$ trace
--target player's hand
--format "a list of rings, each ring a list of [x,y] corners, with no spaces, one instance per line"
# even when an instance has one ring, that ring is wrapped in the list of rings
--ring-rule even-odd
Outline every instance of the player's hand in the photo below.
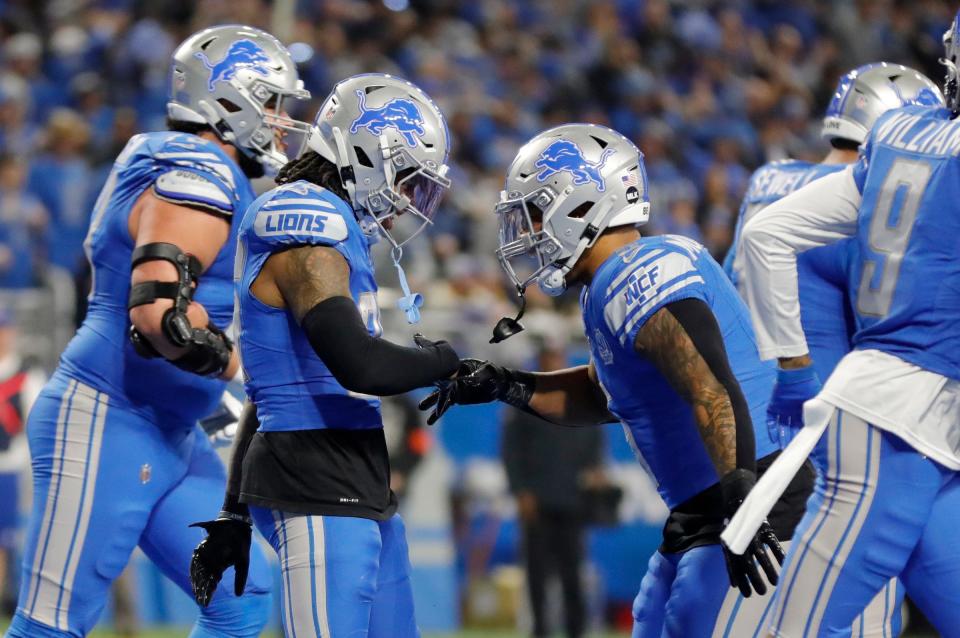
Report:
[[[190,580],[195,600],[201,607],[207,607],[225,570],[231,566],[235,567],[234,593],[237,597],[242,594],[247,580],[252,529],[250,523],[232,518],[221,517],[216,520],[194,523],[189,527],[200,527],[207,531],[208,536],[194,550],[190,567]]]
[[[765,520],[742,555],[735,554],[722,544],[727,569],[731,587],[738,588],[744,597],[750,597],[753,591],[763,596],[767,591],[767,581],[774,587],[778,582],[778,571],[770,557],[771,553],[778,564],[783,565],[784,552],[774,532]],[[727,521],[731,519],[757,481],[754,473],[745,469],[736,469],[721,478],[720,485],[723,499],[724,514]],[[760,573],[761,568],[766,577],[766,583]]]
[[[416,345],[421,349],[432,353],[438,358],[442,365],[443,373],[443,378],[449,377],[458,369],[459,361],[459,357],[456,352],[448,342],[444,340],[433,341],[418,333],[413,338]]]
[[[431,426],[451,407],[456,404],[466,405],[492,402],[498,399],[500,391],[505,380],[504,369],[489,362],[468,358],[460,361],[455,375],[452,379],[439,381],[435,390],[418,404],[419,410],[430,411],[427,422]]]
[[[801,368],[789,369],[778,368],[776,381],[767,410],[767,420],[768,428],[775,441],[785,446],[803,426],[803,404],[818,395],[822,386],[813,366],[806,366]]]
[[[724,543],[722,545],[731,587],[738,588],[744,597],[750,597],[753,591],[760,595],[767,594],[767,586],[757,567],[759,565],[771,586],[776,586],[778,582],[778,570],[771,559],[770,554],[776,559],[778,565],[782,565],[784,558],[784,552],[774,532],[765,520],[742,555],[733,554]]]

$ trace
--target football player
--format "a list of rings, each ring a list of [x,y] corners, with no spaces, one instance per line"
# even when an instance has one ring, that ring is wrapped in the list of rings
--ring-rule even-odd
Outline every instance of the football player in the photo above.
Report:
[[[762,595],[778,581],[774,560],[783,558],[777,535],[788,535],[800,517],[813,475],[798,478],[766,525],[754,537],[749,555],[735,558],[719,544],[719,534],[754,483],[757,471],[771,462],[780,448],[764,427],[766,405],[774,380],[774,369],[760,361],[746,308],[720,267],[700,244],[680,236],[641,237],[635,226],[647,222],[649,210],[645,169],[639,150],[619,133],[597,125],[571,124],[543,132],[522,147],[509,170],[497,212],[500,225],[499,260],[520,293],[535,280],[547,294],[557,295],[568,286],[583,285],[580,302],[591,353],[591,364],[556,372],[536,373],[506,369],[489,362],[463,360],[455,380],[445,383],[422,403],[432,423],[452,405],[500,400],[561,425],[592,425],[621,420],[629,441],[658,483],[658,491],[670,509],[662,545],[651,561],[634,606],[635,637],[734,635],[752,635],[765,606]],[[501,340],[521,328],[508,318],[495,328],[495,340]],[[524,277],[517,271],[528,254],[535,258],[535,271]]]
[[[948,107],[915,105],[887,112],[872,127],[853,166],[813,182],[772,205],[743,227],[741,250],[749,277],[744,280],[762,353],[779,359],[781,369],[802,368],[813,365],[800,320],[796,262],[798,253],[851,237],[847,284],[856,321],[853,351],[842,359],[816,399],[805,403],[805,435],[825,431],[826,455],[817,457],[822,475],[790,551],[770,618],[770,632],[774,636],[840,635],[890,578],[899,576],[910,596],[944,636],[960,636],[960,554],[952,537],[960,507],[960,456],[956,435],[960,404],[960,250],[956,240],[960,226],[954,188],[960,176],[960,138],[957,58],[960,51],[960,13],[945,36],[947,75],[945,94]]]
[[[944,105],[942,95],[934,83],[918,72],[903,66],[881,62],[854,69],[841,78],[823,120],[822,136],[834,147],[819,164],[796,160],[774,161],[758,169],[752,176],[741,208],[735,237],[739,238],[743,224],[762,214],[765,207],[818,178],[839,171],[856,160],[859,146],[878,117],[888,110],[912,104]],[[768,409],[767,423],[784,446],[802,425],[802,402],[819,392],[820,381],[828,378],[841,358],[850,351],[854,325],[846,282],[846,261],[850,239],[806,251],[797,257],[801,321],[814,364],[794,369],[779,369],[773,398]],[[904,590],[891,580],[881,591],[853,627],[854,635],[870,636],[899,635],[901,623],[900,610]],[[735,241],[724,262],[725,270],[736,285],[748,277]]]
[[[28,638],[88,635],[103,609],[110,586],[138,545],[165,575],[189,592],[188,569],[192,550],[204,534],[185,526],[213,508],[226,480],[224,469],[196,422],[218,404],[226,382],[237,370],[237,357],[222,330],[230,323],[233,306],[232,273],[238,217],[254,197],[249,178],[285,164],[283,135],[307,129],[284,114],[285,102],[307,97],[287,50],[271,35],[249,26],[224,26],[204,30],[189,37],[173,54],[169,108],[169,131],[135,135],[120,154],[97,201],[85,245],[94,275],[88,313],[30,414],[27,426],[33,468],[34,502],[28,528],[18,606],[7,636]],[[246,588],[221,592],[198,616],[191,637],[258,636],[269,615],[271,578],[264,556],[254,554]]]
[[[389,481],[389,463],[378,398],[429,385],[454,373],[460,361],[449,344],[416,337],[417,347],[402,347],[383,339],[370,246],[379,238],[390,244],[405,295],[399,302],[411,323],[419,318],[420,295],[410,293],[399,265],[403,244],[429,225],[449,181],[446,176],[450,140],[444,118],[431,99],[413,84],[384,74],[354,76],[337,84],[319,111],[308,141],[309,151],[280,171],[277,188],[256,199],[241,221],[237,264],[239,337],[247,392],[259,418],[242,418],[231,466],[230,488],[218,520],[203,523],[210,536],[197,548],[191,570],[196,599],[205,606],[227,565],[246,565],[252,519],[279,555],[283,574],[283,625],[286,636],[405,638],[418,636],[409,577],[409,561],[404,528]]]

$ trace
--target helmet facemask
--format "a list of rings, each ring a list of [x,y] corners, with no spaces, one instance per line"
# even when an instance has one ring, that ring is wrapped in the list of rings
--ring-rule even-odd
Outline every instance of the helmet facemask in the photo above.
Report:
[[[501,192],[501,199],[496,208],[499,228],[499,245],[495,255],[507,275],[519,291],[523,291],[557,261],[568,258],[569,254],[565,255],[561,243],[543,227],[544,222],[553,212],[558,202],[557,196],[549,186],[545,186],[524,196],[518,193]]]
[[[402,247],[419,235],[431,225],[440,203],[451,182],[446,176],[448,169],[446,165],[438,165],[430,159],[420,161],[403,145],[395,145],[391,147],[387,135],[380,135],[380,147],[383,159],[383,181],[381,187],[370,192],[360,204],[362,208],[361,224],[367,232],[377,230],[390,243],[394,250],[402,252]],[[392,232],[401,217],[406,215],[419,222],[415,228],[408,227]]]
[[[958,13],[950,27],[943,35],[944,57],[939,60],[946,68],[946,74],[943,91],[947,107],[954,112],[960,111],[960,71],[957,66],[960,55],[958,38],[960,27],[960,13]]]
[[[295,119],[286,114],[285,104],[293,100],[302,100],[309,99],[310,93],[304,90],[289,92],[259,82],[250,92],[261,106],[261,116],[259,125],[250,136],[248,147],[272,172],[276,172],[293,157],[297,157],[303,148],[310,129],[309,123]]]

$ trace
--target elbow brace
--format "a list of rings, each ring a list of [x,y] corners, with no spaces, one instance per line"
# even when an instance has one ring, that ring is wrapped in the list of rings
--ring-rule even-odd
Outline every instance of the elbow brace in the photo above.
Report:
[[[221,374],[230,362],[233,344],[219,328],[211,324],[204,328],[194,328],[187,317],[187,311],[192,300],[196,283],[203,268],[199,260],[192,255],[187,254],[174,244],[157,242],[137,247],[132,254],[131,269],[149,261],[166,261],[174,265],[178,273],[178,280],[169,282],[151,281],[138,283],[131,288],[128,304],[128,310],[138,306],[151,304],[158,299],[171,299],[175,303],[164,314],[161,320],[161,333],[173,346],[186,349],[185,354],[170,363],[186,371],[201,375]],[[137,353],[146,358],[154,358],[161,355],[135,326],[131,326],[129,337]]]
[[[301,325],[313,349],[341,385],[349,391],[379,396],[391,396],[429,385],[438,380],[452,375],[459,365],[459,359],[449,346],[436,348],[403,347],[370,335],[353,300],[344,296],[336,296],[318,303],[304,316]]]

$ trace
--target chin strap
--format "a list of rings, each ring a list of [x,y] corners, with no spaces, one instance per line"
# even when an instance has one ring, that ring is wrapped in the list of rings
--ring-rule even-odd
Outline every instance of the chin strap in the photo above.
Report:
[[[405,312],[408,323],[413,324],[419,323],[421,318],[420,309],[423,304],[423,296],[419,293],[412,293],[406,279],[405,272],[400,263],[403,252],[401,246],[395,246],[391,251],[391,256],[396,267],[401,288],[403,295],[397,302],[398,308]]]
[[[518,285],[517,292],[520,302],[520,308],[515,318],[503,317],[498,321],[493,330],[493,336],[488,343],[494,344],[499,343],[524,330],[523,326],[519,321],[522,317],[525,311],[526,300],[524,287]]]

